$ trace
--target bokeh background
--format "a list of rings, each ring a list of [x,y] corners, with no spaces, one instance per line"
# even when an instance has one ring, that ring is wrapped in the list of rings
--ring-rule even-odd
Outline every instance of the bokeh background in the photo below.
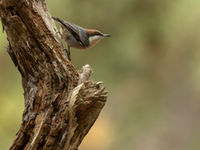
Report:
[[[92,79],[97,81],[102,80],[107,88],[109,94],[107,103],[97,121],[81,145],[80,150],[200,150],[200,100],[200,32],[199,28],[200,24],[200,0],[194,0],[102,0],[47,0],[48,7],[52,15],[72,22],[88,28],[96,28],[104,32],[112,35],[112,37],[103,40],[97,46],[85,51],[72,50],[72,55],[73,63],[78,70],[87,63],[91,65],[94,71]],[[21,78],[17,70],[14,66],[6,50],[7,42],[5,33],[0,32],[0,142],[1,150],[6,150],[12,142],[21,124],[22,114],[24,106],[23,99],[23,90],[21,84]]]

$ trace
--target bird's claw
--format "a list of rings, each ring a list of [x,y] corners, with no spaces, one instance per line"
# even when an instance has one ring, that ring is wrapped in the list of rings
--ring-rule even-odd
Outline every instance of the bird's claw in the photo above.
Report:
[[[69,51],[66,49],[64,49],[65,54],[66,54],[69,61],[71,61],[71,58],[70,51]]]

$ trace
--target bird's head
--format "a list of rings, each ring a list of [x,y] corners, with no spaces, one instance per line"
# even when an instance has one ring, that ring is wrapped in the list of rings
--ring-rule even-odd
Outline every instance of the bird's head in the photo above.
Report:
[[[90,47],[94,46],[95,44],[99,42],[99,41],[105,37],[110,37],[110,35],[108,34],[103,34],[103,33],[99,31],[94,29],[92,29],[88,30],[90,29],[86,30],[86,32],[88,36],[90,44]]]

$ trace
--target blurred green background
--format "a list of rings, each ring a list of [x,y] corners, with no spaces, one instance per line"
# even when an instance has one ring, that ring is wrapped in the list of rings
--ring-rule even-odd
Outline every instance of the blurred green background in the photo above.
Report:
[[[95,28],[112,35],[112,37],[104,39],[96,46],[86,51],[72,50],[72,62],[78,70],[87,63],[91,65],[94,71],[92,79],[97,81],[102,80],[106,86],[109,93],[108,101],[99,118],[81,145],[80,150],[200,150],[200,139],[200,82],[200,32],[199,28],[200,22],[200,0],[194,0],[190,1],[186,0],[108,0],[61,0],[53,1],[47,0],[49,10],[52,15],[72,22],[88,28]],[[14,66],[6,51],[7,42],[5,33],[0,32],[0,140],[1,150],[7,149],[12,142],[20,126],[24,106],[23,99],[23,91],[21,83],[21,78],[17,70]]]

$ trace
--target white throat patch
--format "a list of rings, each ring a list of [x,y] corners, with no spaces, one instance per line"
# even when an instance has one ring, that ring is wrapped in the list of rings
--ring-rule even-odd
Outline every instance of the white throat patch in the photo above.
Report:
[[[91,43],[95,42],[95,43],[102,38],[102,37],[98,35],[96,35],[89,37],[90,44]]]
[[[100,41],[103,37],[98,35],[94,35],[94,36],[89,37],[90,46],[88,47],[92,47],[93,46]]]

